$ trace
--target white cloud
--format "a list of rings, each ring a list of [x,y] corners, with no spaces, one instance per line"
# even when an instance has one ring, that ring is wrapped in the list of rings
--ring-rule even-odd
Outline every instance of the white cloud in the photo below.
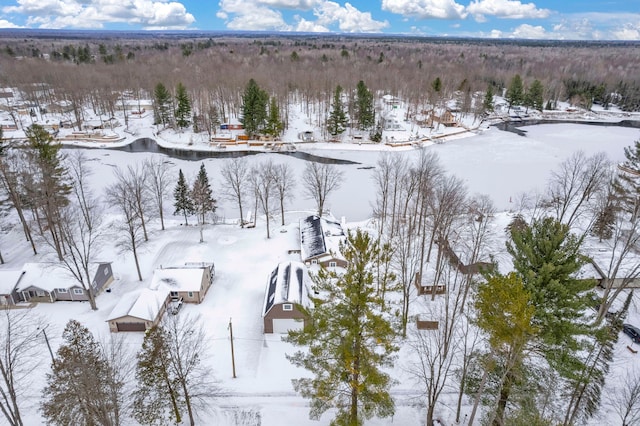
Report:
[[[315,22],[307,20],[303,18],[299,18],[299,20],[295,28],[295,31],[300,32],[329,32],[330,30],[326,27]]]
[[[528,3],[524,4],[517,0],[474,0],[467,6],[466,11],[470,13],[477,22],[486,22],[486,16],[494,16],[499,18],[512,19],[536,19],[547,18],[550,14],[549,9],[538,9],[534,3]]]
[[[545,39],[550,38],[544,27],[540,26],[534,26],[527,24],[522,24],[515,29],[510,36],[511,38],[528,39]]]
[[[382,0],[382,9],[396,14],[423,19],[437,18],[438,19],[462,19],[466,18],[467,14],[464,6],[455,2],[455,0]]]
[[[43,28],[65,28],[69,27],[82,28],[102,28],[105,23],[121,23],[141,25],[146,28],[162,29],[181,29],[186,28],[195,21],[194,16],[188,12],[182,3],[173,1],[169,2],[162,0],[60,0],[18,0],[18,6],[9,6],[2,8],[3,13],[18,14],[23,14],[27,16],[26,22],[30,26],[37,26]]]
[[[322,3],[322,0],[256,0],[256,4],[274,8],[279,9],[279,8],[286,9],[305,10],[309,10],[317,6]]]
[[[370,12],[361,12],[349,3],[345,3],[344,7],[332,1],[325,1],[322,5],[314,10],[314,15],[316,15],[318,24],[325,26],[337,23],[340,30],[344,32],[378,32],[389,25],[387,21],[377,21],[373,19]]]
[[[389,25],[387,21],[377,21],[372,17],[370,12],[363,12],[354,7],[350,3],[346,3],[342,6],[336,2],[324,0],[219,0],[220,11],[215,16],[225,20],[227,28],[239,30],[274,30],[287,31],[291,30],[309,32],[328,32],[332,26],[344,32],[378,32]],[[284,19],[281,12],[275,8],[294,8],[302,10],[313,5],[315,21],[295,16],[295,24],[288,24]]]
[[[637,26],[635,28],[630,24],[623,28],[616,30],[612,31],[612,33],[617,40],[640,40],[640,30]]]
[[[0,28],[24,28],[11,22],[3,19],[0,19]]]

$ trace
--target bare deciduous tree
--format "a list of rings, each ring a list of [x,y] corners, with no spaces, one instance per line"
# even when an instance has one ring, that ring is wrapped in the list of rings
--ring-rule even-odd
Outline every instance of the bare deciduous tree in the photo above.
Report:
[[[295,178],[292,169],[288,163],[283,163],[274,166],[274,172],[275,184],[280,204],[281,220],[281,225],[285,226],[285,218],[284,213],[285,201],[293,196],[292,192],[295,187]]]
[[[122,215],[122,219],[116,222],[116,229],[127,236],[123,238],[120,238],[117,244],[122,251],[131,251],[133,255],[139,280],[142,281],[142,277],[138,257],[138,248],[144,241],[141,234],[142,228],[139,216],[139,211],[136,206],[136,202],[129,190],[129,185],[126,181],[126,176],[119,168],[116,173],[117,181],[106,189],[106,197],[111,205],[115,206]]]
[[[44,344],[43,338],[40,334],[46,325],[41,318],[29,310],[20,310],[0,309],[0,410],[10,426],[23,426],[24,422],[20,411],[29,392],[34,387],[31,378],[32,373],[38,366],[41,352]]]
[[[302,183],[305,194],[316,202],[316,207],[318,216],[322,216],[325,211],[325,205],[328,195],[340,187],[343,179],[344,173],[338,169],[335,165],[325,163],[307,162],[302,177]]]
[[[636,426],[640,425],[640,374],[636,373],[630,373],[626,375],[621,386],[617,388],[609,400],[609,404],[620,418],[623,426]]]
[[[162,157],[153,157],[155,158],[148,159],[144,162],[145,174],[147,177],[147,188],[152,195],[158,212],[161,223],[161,229],[165,230],[164,219],[164,212],[163,210],[164,200],[170,193],[170,189],[174,179],[170,172],[169,163]]]
[[[270,203],[276,192],[276,177],[275,169],[276,167],[270,159],[257,165],[251,170],[249,179],[256,198],[256,203],[260,205],[262,211],[265,215],[266,220],[267,238],[270,238],[270,218],[272,207]]]
[[[582,151],[578,151],[561,164],[559,170],[553,172],[548,191],[550,199],[549,203],[555,214],[557,220],[571,226],[586,212],[590,211],[588,203],[594,199],[595,192],[605,186],[611,166],[606,154],[602,152],[589,157]]]
[[[230,200],[237,202],[239,208],[240,218],[240,226],[244,228],[243,200],[247,193],[248,189],[248,181],[249,169],[246,160],[243,158],[233,158],[233,159],[225,161],[221,169],[222,178],[224,183],[222,191],[225,197]]]

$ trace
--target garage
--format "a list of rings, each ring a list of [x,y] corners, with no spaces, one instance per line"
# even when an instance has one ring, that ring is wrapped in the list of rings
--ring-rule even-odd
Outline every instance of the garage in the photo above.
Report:
[[[304,322],[302,319],[291,319],[273,319],[273,333],[277,333],[286,334],[290,330],[300,330],[303,328]]]
[[[146,331],[146,328],[145,323],[135,322],[119,322],[115,325],[117,325],[117,331],[120,332],[142,332]]]

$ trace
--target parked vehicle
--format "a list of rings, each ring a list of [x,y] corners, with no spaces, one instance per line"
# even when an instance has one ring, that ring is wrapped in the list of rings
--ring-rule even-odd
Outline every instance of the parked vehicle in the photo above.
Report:
[[[623,329],[622,331],[631,338],[633,342],[640,344],[640,329],[630,324],[623,324]]]
[[[183,303],[183,298],[181,297],[172,297],[169,303],[168,308],[169,313],[173,315],[177,315],[181,308]]]

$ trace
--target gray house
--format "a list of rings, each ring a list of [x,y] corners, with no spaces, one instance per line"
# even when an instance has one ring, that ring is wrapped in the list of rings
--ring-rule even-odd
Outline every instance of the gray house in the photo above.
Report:
[[[17,301],[30,302],[81,301],[88,301],[89,297],[87,293],[69,271],[56,264],[42,263],[28,263],[23,266],[23,276],[15,290]],[[97,296],[105,287],[113,281],[113,273],[110,262],[96,262],[91,264],[89,273],[92,278],[91,287]]]
[[[16,304],[19,300],[17,296],[16,287],[17,287],[25,272],[21,270],[14,270],[8,271],[2,270],[0,273],[0,307],[12,306]]]

